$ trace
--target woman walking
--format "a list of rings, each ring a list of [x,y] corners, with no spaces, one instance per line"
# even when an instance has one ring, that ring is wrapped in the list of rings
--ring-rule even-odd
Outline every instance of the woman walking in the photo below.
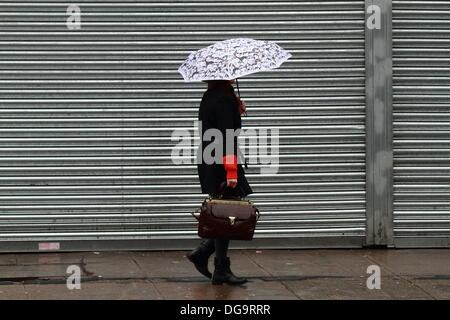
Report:
[[[232,85],[236,80],[208,80],[208,88],[204,94],[200,105],[198,118],[202,126],[201,139],[198,152],[204,153],[206,147],[212,142],[203,140],[204,134],[208,129],[215,129],[220,131],[222,135],[222,163],[208,164],[201,156],[202,162],[197,164],[200,183],[202,192],[216,198],[223,194],[222,199],[240,199],[253,192],[246,179],[243,168],[238,162],[238,139],[233,134],[233,147],[231,151],[225,147],[232,142],[227,140],[227,129],[237,130],[241,128],[241,116],[245,111],[246,105],[236,95]],[[199,272],[212,280],[212,284],[221,284],[225,283],[237,285],[245,283],[247,279],[235,276],[230,269],[230,259],[227,254],[230,240],[222,239],[206,239],[195,249],[186,256],[193,263]],[[214,264],[215,268],[213,274],[208,270],[208,258],[215,252]],[[215,157],[215,153],[210,156]]]
[[[204,133],[209,129],[221,130],[223,143],[223,162],[210,164],[201,157],[202,161],[198,165],[198,171],[202,192],[214,197],[221,193],[221,186],[225,181],[226,187],[222,198],[239,199],[253,192],[247,181],[242,166],[237,163],[238,154],[237,137],[233,137],[234,145],[231,151],[227,150],[227,129],[235,130],[241,128],[241,114],[245,111],[246,105],[235,95],[233,86],[234,80],[221,80],[225,79],[234,79],[258,72],[277,68],[292,55],[272,41],[255,40],[250,38],[235,38],[221,41],[191,53],[178,69],[185,81],[203,81],[208,83],[208,90],[204,93],[199,112],[199,119],[202,126],[201,135],[202,140],[199,150],[203,155],[210,142],[203,141]],[[231,272],[229,259],[227,255],[229,241],[224,239],[209,239],[202,242],[200,246],[187,255],[199,272],[212,279],[213,284],[239,284],[246,283],[246,279],[237,277]],[[208,258],[216,251],[216,256],[214,261],[215,269],[212,275],[208,270]]]

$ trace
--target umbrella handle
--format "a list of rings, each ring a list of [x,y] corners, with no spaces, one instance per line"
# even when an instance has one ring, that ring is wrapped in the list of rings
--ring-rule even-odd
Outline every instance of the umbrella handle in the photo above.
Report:
[[[239,97],[240,97],[239,87],[238,80],[236,77],[236,84]]]
[[[236,77],[236,85],[238,93],[239,99],[241,97],[240,94],[238,82],[238,80]],[[247,116],[247,112],[245,109],[244,114],[244,116]]]

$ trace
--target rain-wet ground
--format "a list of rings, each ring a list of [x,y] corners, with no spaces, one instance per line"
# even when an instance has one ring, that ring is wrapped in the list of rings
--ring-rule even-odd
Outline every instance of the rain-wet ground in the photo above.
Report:
[[[197,273],[193,266],[185,257],[186,251],[112,252],[39,253],[13,254],[0,254],[0,299],[189,299],[241,299],[285,300],[292,299],[450,299],[450,249],[368,250],[344,250],[230,250],[232,269],[236,275],[249,277],[249,283],[236,287],[227,285],[213,286],[208,279]],[[68,290],[67,279],[73,273],[67,273],[69,266],[78,266],[81,274],[81,289]],[[379,289],[369,289],[367,285],[376,286],[373,272],[378,266],[381,273]]]

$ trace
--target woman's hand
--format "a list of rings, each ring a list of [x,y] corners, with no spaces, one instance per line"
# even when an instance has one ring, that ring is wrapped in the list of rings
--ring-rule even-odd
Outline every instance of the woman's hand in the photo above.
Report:
[[[234,188],[237,186],[237,179],[227,179],[227,187]]]

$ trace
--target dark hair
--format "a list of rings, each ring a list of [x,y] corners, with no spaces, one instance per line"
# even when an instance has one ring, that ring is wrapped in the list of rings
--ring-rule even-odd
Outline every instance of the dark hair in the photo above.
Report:
[[[208,86],[208,89],[216,88],[220,88],[222,89],[230,95],[231,98],[235,100],[237,105],[238,111],[240,111],[241,103],[241,101],[239,97],[235,94],[234,87],[227,81],[229,80],[208,80],[203,82],[207,82]]]

